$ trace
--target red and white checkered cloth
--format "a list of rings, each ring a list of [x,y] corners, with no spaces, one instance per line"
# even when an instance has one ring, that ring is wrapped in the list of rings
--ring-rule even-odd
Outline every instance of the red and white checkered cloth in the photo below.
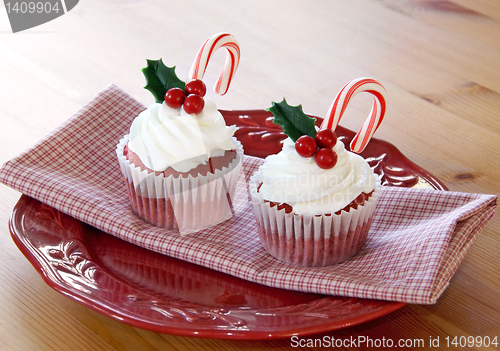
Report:
[[[178,232],[161,229],[148,224],[136,217],[131,210],[115,153],[115,147],[121,137],[128,133],[131,122],[144,107],[117,87],[111,85],[96,96],[70,119],[27,151],[6,163],[0,171],[0,182],[108,233],[135,244],[155,251],[252,281],[279,288],[318,293],[426,304],[434,303],[446,287],[472,243],[494,213],[498,196],[388,187],[384,187],[365,247],[354,259],[339,265],[317,268],[301,268],[282,263],[266,253],[259,242],[253,210],[248,198],[247,180],[263,160],[245,155],[243,173],[240,179],[234,204],[235,217],[225,223],[202,231],[194,236],[181,237]]]

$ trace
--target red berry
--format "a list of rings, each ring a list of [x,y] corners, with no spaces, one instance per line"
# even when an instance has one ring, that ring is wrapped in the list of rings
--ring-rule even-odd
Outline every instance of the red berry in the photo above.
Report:
[[[194,94],[190,94],[185,98],[183,106],[186,113],[191,114],[197,114],[201,112],[203,110],[204,106],[204,99],[200,95]]]
[[[326,147],[324,148],[320,148],[316,153],[315,157],[315,161],[318,166],[323,169],[330,169],[334,167],[336,165],[338,157],[336,152],[331,148]]]
[[[198,79],[193,79],[186,84],[185,89],[185,90],[188,95],[191,94],[196,94],[201,96],[201,97],[205,96],[206,92],[206,86],[204,82]]]
[[[295,148],[298,154],[303,157],[310,157],[314,155],[317,149],[317,144],[315,140],[315,139],[310,136],[306,135],[303,135],[296,140],[295,144]]]
[[[320,148],[326,147],[329,148],[333,148],[335,145],[337,141],[337,137],[334,131],[330,129],[323,129],[319,131],[318,131],[316,135],[316,139],[317,143]]]
[[[182,89],[178,88],[171,88],[166,92],[165,97],[165,102],[169,107],[174,108],[180,108],[182,105],[185,99],[185,93]]]

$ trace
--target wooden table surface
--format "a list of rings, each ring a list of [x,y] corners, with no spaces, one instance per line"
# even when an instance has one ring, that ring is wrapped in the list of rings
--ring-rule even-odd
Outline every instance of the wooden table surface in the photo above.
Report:
[[[225,1],[221,0],[146,1],[84,0],[65,15],[43,25],[18,33],[12,34],[4,9],[0,9],[0,163],[17,155],[68,118],[96,93],[112,82],[147,106],[153,101],[141,72],[146,59],[162,58],[167,65],[176,65],[179,77],[186,77],[196,51],[208,36],[223,31],[233,33],[240,43],[242,52],[241,64],[228,94],[215,99],[220,109],[262,109],[285,96],[290,104],[302,104],[306,113],[323,117],[339,89],[354,77],[369,76],[381,80],[388,92],[388,113],[376,136],[394,144],[410,159],[434,175],[453,191],[499,194],[500,179],[500,2],[488,0],[318,0],[314,1],[282,0]],[[7,219],[21,194],[2,185],[0,191],[0,349],[19,350],[269,350],[292,349],[291,339],[257,341],[207,339],[161,334],[126,325],[91,310],[51,289],[41,278],[11,240]],[[308,338],[336,337],[344,339],[361,336],[377,339],[424,339],[428,349],[430,339],[440,337],[442,350],[445,337],[500,337],[500,217],[497,213],[475,242],[447,289],[435,305],[409,305],[382,318],[359,325]],[[358,130],[368,113],[370,100],[362,96],[355,98],[341,124],[350,129]],[[207,69],[206,80],[211,87],[224,57],[222,52]]]

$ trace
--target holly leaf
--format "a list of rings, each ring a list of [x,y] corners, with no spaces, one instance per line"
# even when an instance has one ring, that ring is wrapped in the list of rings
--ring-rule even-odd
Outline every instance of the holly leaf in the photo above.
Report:
[[[144,88],[150,91],[155,98],[157,103],[161,103],[164,101],[165,93],[170,89],[176,87],[183,89],[185,88],[185,82],[184,82],[178,78],[175,72],[175,66],[171,67],[166,66],[161,59],[158,60],[147,60],[147,67],[143,68],[142,71],[145,77],[147,85]]]
[[[294,142],[303,135],[308,135],[315,138],[316,134],[315,123],[316,119],[308,116],[303,112],[301,105],[295,106],[290,106],[284,98],[280,103],[272,102],[272,107],[268,108],[267,111],[271,112],[274,116],[273,122],[281,127],[286,135],[291,138]]]

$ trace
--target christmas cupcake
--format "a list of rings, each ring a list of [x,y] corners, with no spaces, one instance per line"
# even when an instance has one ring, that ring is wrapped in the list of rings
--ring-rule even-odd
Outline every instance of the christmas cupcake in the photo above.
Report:
[[[289,106],[285,100],[272,106],[269,110],[274,116],[273,122],[281,126],[288,137],[284,142],[282,151],[275,155],[268,156],[258,170],[251,178],[249,185],[250,193],[254,208],[260,240],[265,250],[277,259],[300,266],[325,266],[339,263],[354,257],[365,244],[372,218],[381,190],[380,178],[372,170],[364,158],[357,154],[363,150],[384,117],[385,111],[385,90],[377,81],[367,78],[361,78],[348,83],[336,97],[325,120],[319,129],[315,127],[315,120],[304,114],[301,106]],[[370,92],[375,97],[372,111],[366,122],[350,144],[351,151],[347,151],[342,141],[338,140],[334,131],[349,101],[353,96],[362,91]]]
[[[168,229],[178,229],[181,234],[187,234],[221,222],[228,219],[233,215],[231,205],[240,171],[243,152],[241,144],[233,137],[236,127],[226,125],[214,102],[206,93],[206,87],[202,80],[206,67],[213,52],[223,46],[228,52],[224,68],[214,89],[216,93],[222,95],[226,93],[239,62],[239,46],[234,37],[226,33],[211,36],[199,50],[186,83],[177,78],[173,68],[165,66],[161,60],[156,61],[148,60],[148,66],[143,70],[147,83],[145,88],[151,91],[157,101],[138,115],[132,123],[130,131],[117,145],[117,154],[133,211],[142,219],[154,225]]]

